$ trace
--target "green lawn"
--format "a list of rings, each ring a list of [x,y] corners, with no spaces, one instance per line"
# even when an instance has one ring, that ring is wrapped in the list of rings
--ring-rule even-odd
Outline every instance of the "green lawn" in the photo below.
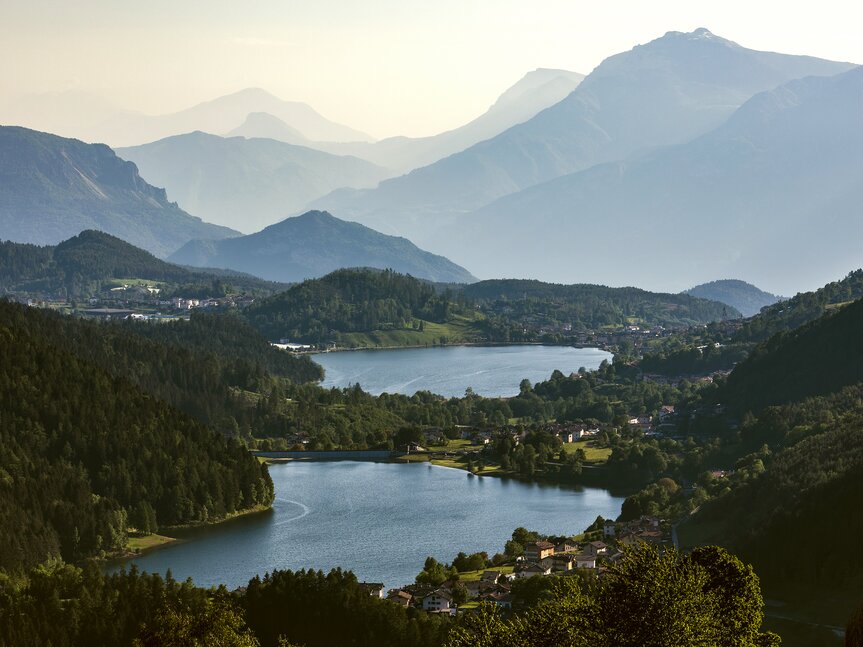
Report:
[[[175,541],[174,538],[156,534],[140,534],[136,533],[129,536],[127,544],[127,549],[132,552],[140,552]]]
[[[459,573],[459,581],[462,582],[476,581],[480,579],[483,573],[487,570],[498,571],[503,574],[511,574],[514,570],[514,565],[504,565],[498,567],[492,566],[486,569],[481,569],[481,570]]]
[[[381,348],[403,346],[434,346],[440,344],[441,337],[447,337],[447,343],[461,343],[474,339],[481,332],[476,324],[477,319],[461,316],[457,316],[444,324],[432,322],[423,321],[423,331],[411,329],[388,330],[359,333],[344,333],[340,335],[340,345],[353,348]]]
[[[588,462],[606,462],[611,454],[611,448],[602,448],[593,446],[592,443],[584,442],[574,442],[572,443],[564,443],[562,447],[568,454],[573,453],[580,449],[584,450]]]

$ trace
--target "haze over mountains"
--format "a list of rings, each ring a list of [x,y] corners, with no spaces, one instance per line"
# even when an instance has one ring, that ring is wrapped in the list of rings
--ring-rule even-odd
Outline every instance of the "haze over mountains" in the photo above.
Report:
[[[115,108],[109,103],[95,96],[79,93],[66,93],[30,96],[0,107],[0,121],[36,128],[93,142],[106,143],[114,147],[137,145],[175,135],[199,130],[216,134],[224,134],[240,126],[250,113],[265,112],[292,126],[310,140],[331,141],[372,141],[368,134],[326,119],[305,103],[283,100],[259,88],[248,88],[229,95],[210,100],[172,114],[150,115]]]
[[[315,206],[335,209],[342,215],[388,232],[396,232],[443,253],[459,251],[446,245],[453,239],[452,229],[437,237],[435,231],[494,200],[566,174],[582,171],[599,164],[639,155],[657,147],[684,143],[717,127],[754,94],[809,75],[830,75],[850,70],[851,64],[749,50],[702,29],[689,33],[671,32],[656,40],[605,60],[564,100],[527,121],[491,139],[407,175],[383,182],[377,190],[340,191],[317,202]],[[573,274],[560,274],[564,259],[558,257],[555,269],[535,277],[574,280]],[[476,266],[482,276],[502,276],[492,263],[488,267]],[[523,268],[511,269],[505,275],[523,275]]]
[[[501,132],[560,100],[579,84],[583,76],[574,72],[540,69],[529,73],[505,92],[485,114],[460,128],[427,138],[396,137],[373,143],[340,144],[312,141],[297,129],[273,115],[263,112],[250,113],[240,127],[232,130],[229,140],[195,131],[140,146],[116,149],[121,156],[135,162],[148,182],[161,186],[185,209],[208,220],[250,233],[303,210],[306,205],[340,188],[373,188],[382,180],[395,174],[392,169],[407,169],[439,159]]]
[[[719,128],[691,142],[653,152],[627,162],[609,164],[564,177],[502,199],[476,212],[459,224],[460,238],[446,249],[457,259],[469,254],[479,274],[538,272],[539,278],[574,273],[585,280],[630,281],[636,266],[643,286],[659,285],[683,288],[691,282],[733,273],[786,294],[811,285],[827,282],[861,264],[863,173],[863,67],[832,77],[809,77],[754,97]],[[626,263],[603,263],[604,252],[596,246],[579,246],[579,241],[613,238],[615,249],[625,250]],[[480,235],[491,227],[500,234],[487,246]],[[573,245],[578,245],[577,267],[570,262]],[[530,227],[524,227],[525,214],[530,214]]]
[[[252,88],[159,118],[123,113],[91,96],[66,93],[61,101],[76,107],[65,123],[46,101],[17,106],[36,120],[68,125],[83,111],[92,115],[79,121],[79,131],[130,132],[140,141],[161,133],[180,133],[143,145],[118,149],[121,155],[137,163],[143,175],[117,194],[100,186],[111,173],[71,165],[60,185],[43,169],[7,173],[5,209],[5,227],[0,234],[14,240],[54,243],[87,228],[101,228],[164,257],[191,239],[220,239],[235,233],[190,218],[183,209],[205,220],[250,232],[303,211],[324,209],[387,234],[395,234],[471,268],[478,276],[535,278],[553,282],[634,285],[657,290],[678,291],[719,276],[740,276],[776,292],[790,294],[828,281],[863,263],[859,250],[863,122],[861,72],[853,64],[750,50],[701,28],[691,33],[673,32],[605,60],[587,77],[563,70],[537,69],[506,91],[486,113],[461,128],[427,138],[396,137],[373,143],[362,133],[326,120],[305,104],[284,101]],[[165,227],[153,220],[153,209],[173,210]],[[136,186],[141,182],[167,187],[167,195]],[[50,166],[59,169],[70,161],[61,154]],[[814,255],[818,258],[816,270],[800,260]],[[428,161],[403,176],[384,178]],[[15,155],[4,161],[11,170]]]
[[[0,239],[43,245],[56,244],[87,229],[96,229],[109,233],[159,256],[166,256],[192,238],[223,238],[238,234],[233,230],[208,223],[190,215],[168,200],[164,190],[150,185],[141,179],[134,164],[120,159],[107,146],[89,144],[17,127],[0,127]]]
[[[584,75],[566,70],[540,68],[528,73],[514,85],[505,91],[487,111],[472,121],[458,128],[432,136],[420,138],[393,137],[369,144],[360,142],[337,144],[320,143],[311,145],[337,154],[352,154],[401,173],[430,164],[499,134],[511,127],[526,121],[545,109],[559,102],[572,92],[584,80]],[[280,139],[278,130],[274,130],[271,137]]]
[[[212,222],[232,227],[247,233],[256,231],[302,209],[307,203],[340,187],[371,187],[390,174],[384,169],[355,157],[335,155],[270,139],[223,138],[200,131],[171,137],[138,147],[116,149],[119,155],[135,163],[148,182],[165,187],[171,197],[183,208]]]
[[[361,267],[388,269],[437,282],[456,283],[472,282],[476,280],[468,271],[445,258],[423,251],[406,239],[383,235],[360,224],[342,221],[328,213],[313,211],[270,226],[257,233],[228,240],[210,241],[192,240],[168,259],[173,263],[198,267],[217,267],[243,271],[272,281],[293,282],[322,276],[340,268]]]

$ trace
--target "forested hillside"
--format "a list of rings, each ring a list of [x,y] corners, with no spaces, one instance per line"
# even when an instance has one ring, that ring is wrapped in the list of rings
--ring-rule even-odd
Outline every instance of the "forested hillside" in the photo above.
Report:
[[[831,591],[858,590],[863,586],[863,557],[858,549],[863,521],[854,511],[863,497],[863,408],[860,403],[863,391],[858,385],[830,398],[819,398],[780,408],[771,408],[742,430],[750,446],[767,442],[776,455],[767,461],[757,478],[752,478],[705,506],[686,525],[684,536],[692,535],[705,542],[717,541],[738,551],[742,557],[753,562],[760,573],[773,585],[809,586]],[[812,555],[811,559],[801,559],[801,555]]]
[[[75,560],[124,547],[129,526],[150,531],[158,526],[201,522],[272,501],[273,487],[266,469],[251,458],[240,443],[216,434],[180,411],[142,392],[135,384],[75,355],[69,347],[88,342],[68,333],[96,331],[17,305],[0,302],[0,401],[4,402],[0,430],[0,568],[12,571],[26,569],[52,557]]]
[[[739,311],[745,316],[752,316],[758,313],[763,307],[771,305],[781,300],[781,297],[768,293],[750,284],[740,280],[725,279],[702,284],[685,291],[686,294],[721,302],[729,305]]]
[[[737,366],[728,379],[722,395],[738,411],[757,410],[769,405],[797,401],[810,396],[829,394],[849,385],[863,381],[863,363],[857,360],[863,356],[863,337],[859,334],[863,327],[863,298],[849,305],[838,307],[812,322],[794,330],[777,334],[753,350],[749,357]]]
[[[794,297],[765,308],[761,313],[749,320],[735,336],[735,341],[764,341],[776,333],[793,329],[815,320],[827,311],[832,306],[863,298],[863,269],[859,269],[848,274],[844,279],[830,283],[817,290],[798,294]]]
[[[637,323],[648,325],[676,326],[711,322],[741,316],[736,309],[718,302],[683,294],[654,293],[636,288],[610,288],[605,286],[583,284],[565,285],[529,280],[503,279],[483,281],[465,286],[462,291],[466,298],[476,302],[486,311],[518,320],[527,317],[541,316],[550,323],[568,323],[576,330]]]
[[[410,328],[419,320],[443,323],[459,309],[446,294],[439,295],[431,284],[388,270],[348,269],[334,272],[320,279],[306,281],[282,293],[254,304],[245,311],[245,317],[269,339],[287,338],[316,343],[320,343],[332,338],[334,333],[346,333],[390,329]]]
[[[102,231],[87,230],[54,246],[39,246],[0,240],[0,287],[8,292],[53,293],[61,291],[68,297],[79,297],[93,296],[118,279],[141,279],[156,283],[165,283],[188,290],[203,290],[211,296],[223,296],[226,284],[231,284],[237,289],[254,293],[269,294],[285,286],[235,272],[210,272],[204,269],[192,270],[160,260],[148,252]]]

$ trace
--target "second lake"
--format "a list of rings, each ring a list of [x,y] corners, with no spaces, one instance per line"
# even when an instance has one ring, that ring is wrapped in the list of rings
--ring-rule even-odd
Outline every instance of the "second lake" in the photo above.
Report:
[[[515,345],[511,346],[454,346],[435,348],[368,350],[324,353],[313,355],[312,359],[323,367],[326,374],[321,386],[343,388],[359,383],[364,391],[376,395],[385,392],[411,395],[420,390],[429,391],[447,397],[462,397],[469,386],[476,394],[487,397],[506,397],[518,395],[520,381],[526,378],[533,383],[545,380],[557,369],[568,375],[582,367],[589,370],[598,368],[603,360],[611,361],[612,354],[596,348],[576,348],[564,346]]]

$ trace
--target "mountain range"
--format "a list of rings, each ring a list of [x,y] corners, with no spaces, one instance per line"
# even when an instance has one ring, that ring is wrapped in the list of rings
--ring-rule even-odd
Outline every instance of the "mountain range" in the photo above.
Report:
[[[343,221],[326,212],[312,211],[270,226],[257,233],[228,240],[197,240],[189,242],[171,256],[169,260],[179,264],[200,267],[222,267],[246,272],[265,279],[284,282],[295,282],[322,276],[340,268],[361,267],[388,269],[436,282],[457,283],[472,282],[476,280],[468,271],[445,258],[422,250],[406,239],[381,234],[360,224]]]
[[[326,119],[307,104],[301,102],[285,101],[259,88],[248,88],[228,95],[216,98],[170,114],[150,115],[118,108],[95,96],[79,93],[65,93],[27,96],[0,107],[0,121],[28,126],[33,128],[76,137],[87,141],[108,143],[112,146],[129,146],[142,144],[174,135],[200,130],[217,134],[224,134],[240,126],[251,113],[264,112],[292,126],[310,140],[329,141],[372,141],[368,134]]]
[[[580,173],[568,175],[496,201],[459,222],[459,238],[442,233],[441,244],[451,258],[469,257],[479,275],[511,274],[552,277],[567,276],[618,283],[630,280],[636,267],[640,286],[679,286],[684,280],[736,273],[789,294],[825,282],[862,262],[858,241],[863,233],[863,185],[858,181],[863,173],[863,69],[856,68],[832,77],[807,77],[755,96],[716,129],[689,142],[660,149],[626,161],[600,165]],[[626,251],[626,263],[604,263],[608,250],[602,245],[578,246],[578,264],[571,260],[573,242],[613,239],[615,249]],[[482,235],[492,228],[498,233],[492,246]]]
[[[400,172],[435,161],[503,131],[562,99],[581,82],[583,75],[563,70],[540,69],[531,72],[501,95],[487,112],[462,127],[430,137],[420,138],[395,137],[373,143],[367,142],[339,143],[314,141],[292,125],[267,112],[251,112],[239,127],[230,131],[228,139],[201,132],[184,133],[140,146],[117,148],[118,155],[137,164],[143,176],[150,182],[165,188],[181,207],[212,222],[251,232],[302,211],[306,205],[338,189],[374,188],[379,182]]]
[[[584,80],[584,75],[566,70],[540,68],[530,72],[503,93],[486,112],[463,126],[432,136],[418,138],[402,137],[392,137],[372,143],[357,142],[347,143],[313,143],[308,145],[339,154],[352,154],[401,173],[430,164],[499,134],[511,127],[524,122],[568,96]],[[273,129],[271,137],[278,139],[284,131]]]
[[[341,156],[269,139],[235,137],[225,138],[198,131],[174,136],[141,146],[117,149],[118,155],[135,163],[147,181],[166,188],[169,195],[183,208],[212,222],[238,229],[248,233],[256,231],[302,209],[305,204],[340,187],[372,187],[391,173],[364,160],[349,156]]]
[[[56,244],[87,229],[97,229],[111,234],[160,256],[166,256],[193,238],[218,239],[236,235],[234,230],[207,223],[190,215],[168,200],[164,190],[150,185],[141,178],[134,164],[118,158],[110,148],[17,127],[0,127],[0,239],[43,245]]]
[[[398,233],[427,246],[432,242],[436,251],[444,250],[454,231],[446,225],[502,197],[561,176],[632,156],[662,146],[685,143],[721,125],[734,111],[755,94],[807,75],[830,75],[848,70],[852,65],[811,58],[753,51],[701,29],[691,33],[671,32],[647,44],[606,59],[565,99],[497,136],[406,175],[383,182],[377,189],[360,191],[342,190],[315,203],[312,208],[325,208],[388,233]],[[482,276],[503,276],[491,267],[479,270]],[[556,267],[557,279],[570,278]],[[521,267],[513,274],[543,278],[534,274],[525,275]],[[433,232],[446,231],[436,239]]]

